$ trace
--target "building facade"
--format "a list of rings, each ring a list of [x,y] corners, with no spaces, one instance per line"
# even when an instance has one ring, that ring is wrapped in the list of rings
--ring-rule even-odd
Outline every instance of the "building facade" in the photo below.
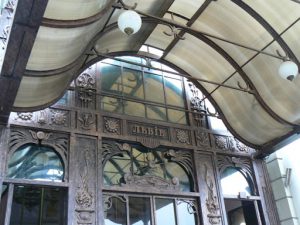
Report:
[[[120,57],[119,60],[105,60],[97,63],[86,70],[74,81],[61,99],[50,107],[40,111],[11,113],[8,126],[1,126],[0,177],[1,202],[0,209],[0,225],[62,225],[67,224],[72,225],[199,225],[278,225],[279,221],[264,161],[255,157],[256,150],[245,145],[227,131],[215,129],[213,123],[218,121],[218,113],[209,107],[209,103],[202,94],[195,83],[186,78],[176,75],[176,72],[161,64],[138,57]]]

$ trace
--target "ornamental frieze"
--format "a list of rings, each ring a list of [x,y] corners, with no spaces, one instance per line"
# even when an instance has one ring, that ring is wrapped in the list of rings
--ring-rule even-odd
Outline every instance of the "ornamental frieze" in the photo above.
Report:
[[[128,122],[128,131],[130,135],[135,136],[142,136],[151,138],[155,138],[160,139],[169,140],[169,132],[168,128],[160,126],[153,125],[147,124],[143,124],[131,122]]]

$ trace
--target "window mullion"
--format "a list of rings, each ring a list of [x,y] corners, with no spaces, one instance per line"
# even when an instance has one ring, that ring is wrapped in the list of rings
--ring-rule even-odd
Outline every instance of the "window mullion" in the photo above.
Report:
[[[4,225],[9,225],[10,223],[11,214],[12,204],[13,198],[14,184],[9,184],[8,191],[8,196],[6,208],[5,218],[5,222]]]
[[[175,204],[174,211],[175,209],[175,221],[176,225],[179,225],[179,221],[178,223],[179,219],[178,216],[177,201],[179,199],[173,199],[173,203]]]

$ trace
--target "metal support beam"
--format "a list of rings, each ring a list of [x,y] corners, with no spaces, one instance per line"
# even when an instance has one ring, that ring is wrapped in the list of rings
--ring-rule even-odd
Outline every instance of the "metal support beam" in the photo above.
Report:
[[[5,124],[7,123],[10,113],[18,91],[19,86],[27,64],[33,45],[35,39],[47,5],[48,0],[20,0],[18,3],[15,14],[14,19],[9,38],[0,77],[0,123]]]

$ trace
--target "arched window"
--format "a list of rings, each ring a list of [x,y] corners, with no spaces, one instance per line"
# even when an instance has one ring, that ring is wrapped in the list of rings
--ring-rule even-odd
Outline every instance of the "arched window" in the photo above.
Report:
[[[105,141],[103,144],[103,175],[104,189],[103,193],[104,199],[104,217],[105,225],[123,225],[127,224],[134,225],[149,225],[153,224],[160,225],[200,225],[196,198],[200,193],[195,193],[192,159],[190,152],[181,150],[174,150],[163,148],[149,148],[135,144],[123,144],[111,141]],[[181,194],[175,198],[176,194]]]
[[[221,186],[224,199],[225,207],[227,213],[227,217],[228,225],[258,225],[265,224],[262,215],[262,211],[260,203],[258,196],[254,196],[255,192],[253,183],[250,179],[249,174],[242,169],[244,168],[229,166],[222,171],[220,175],[221,177]]]
[[[59,155],[55,152],[53,148],[34,144],[27,144],[22,146],[14,152],[9,160],[8,164],[8,168],[7,177],[10,178],[27,179],[49,181],[54,181],[59,182],[63,181],[64,175],[64,166],[62,161]]]
[[[50,224],[63,225],[67,224],[66,216],[67,212],[66,206],[67,198],[67,189],[59,186],[57,182],[62,182],[64,178],[64,165],[63,161],[57,152],[53,148],[46,146],[34,144],[27,144],[20,147],[12,153],[8,162],[8,167],[6,177],[1,195],[0,214],[0,225],[25,225],[29,224],[34,225],[46,225]],[[6,210],[8,206],[11,210]]]
[[[247,195],[251,195],[252,193],[250,186],[248,182],[241,172],[236,168],[232,167],[229,167],[225,169],[221,175],[221,184],[223,195],[233,195],[237,196],[241,193],[245,193]]]

